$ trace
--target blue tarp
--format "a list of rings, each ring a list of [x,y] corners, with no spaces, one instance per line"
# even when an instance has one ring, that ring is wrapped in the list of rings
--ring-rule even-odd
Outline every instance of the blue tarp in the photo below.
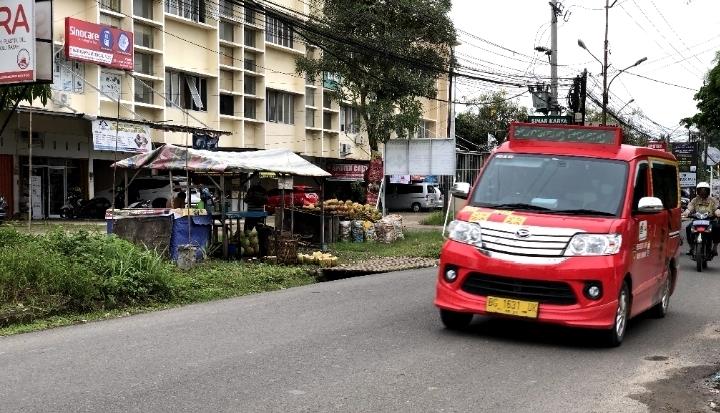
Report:
[[[170,256],[172,261],[177,261],[178,247],[182,245],[192,244],[198,247],[196,254],[198,260],[202,259],[203,252],[202,249],[207,246],[210,236],[212,220],[210,216],[206,215],[201,215],[197,216],[186,216],[173,219],[172,233],[170,243]],[[188,237],[188,218],[192,219],[190,231],[190,237]]]

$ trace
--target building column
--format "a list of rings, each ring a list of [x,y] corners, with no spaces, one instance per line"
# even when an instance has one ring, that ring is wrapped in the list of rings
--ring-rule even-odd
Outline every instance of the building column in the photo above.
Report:
[[[95,187],[94,186],[94,152],[92,149],[88,151],[88,199],[93,199],[95,195],[94,194]]]
[[[20,211],[20,159],[18,155],[14,153],[13,158],[13,210],[13,214],[18,214]]]

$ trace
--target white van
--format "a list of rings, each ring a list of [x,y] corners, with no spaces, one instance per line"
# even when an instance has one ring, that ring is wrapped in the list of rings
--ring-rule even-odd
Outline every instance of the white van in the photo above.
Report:
[[[430,183],[397,184],[393,183],[388,185],[386,196],[387,208],[391,210],[412,210],[414,213],[423,210],[443,208],[443,196],[437,184]]]

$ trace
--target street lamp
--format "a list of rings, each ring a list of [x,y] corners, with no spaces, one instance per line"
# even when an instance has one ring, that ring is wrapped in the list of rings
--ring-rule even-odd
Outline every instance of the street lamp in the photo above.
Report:
[[[630,104],[633,102],[634,102],[634,98],[630,100],[629,100],[620,110],[616,112],[616,116],[619,116],[622,111]]]
[[[584,42],[580,39],[578,39],[578,46],[584,49],[596,60],[602,65],[603,83],[602,119],[602,125],[606,125],[607,121],[607,108],[609,97],[609,88],[613,81],[622,73],[641,64],[647,60],[647,56],[640,59],[633,64],[625,68],[620,70],[611,79],[609,83],[607,80],[607,74],[609,65],[606,58],[605,63],[601,62],[586,46]],[[607,57],[607,43],[606,45],[606,55]]]

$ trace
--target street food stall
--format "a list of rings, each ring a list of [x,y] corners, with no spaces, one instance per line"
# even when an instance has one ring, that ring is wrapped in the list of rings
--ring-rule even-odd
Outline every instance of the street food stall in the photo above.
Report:
[[[129,170],[150,169],[160,171],[176,171],[180,170],[207,177],[219,191],[220,195],[219,211],[213,215],[213,222],[218,221],[223,245],[223,255],[226,259],[229,255],[232,225],[233,220],[252,218],[262,218],[267,215],[262,211],[230,211],[226,198],[227,188],[226,179],[244,177],[246,183],[254,173],[273,172],[281,176],[289,176],[326,177],[331,175],[288,149],[277,149],[239,152],[198,150],[167,144],[152,151],[127,158],[112,165],[123,169]],[[188,193],[190,193],[190,183],[188,179]],[[188,229],[193,225],[189,222]]]

